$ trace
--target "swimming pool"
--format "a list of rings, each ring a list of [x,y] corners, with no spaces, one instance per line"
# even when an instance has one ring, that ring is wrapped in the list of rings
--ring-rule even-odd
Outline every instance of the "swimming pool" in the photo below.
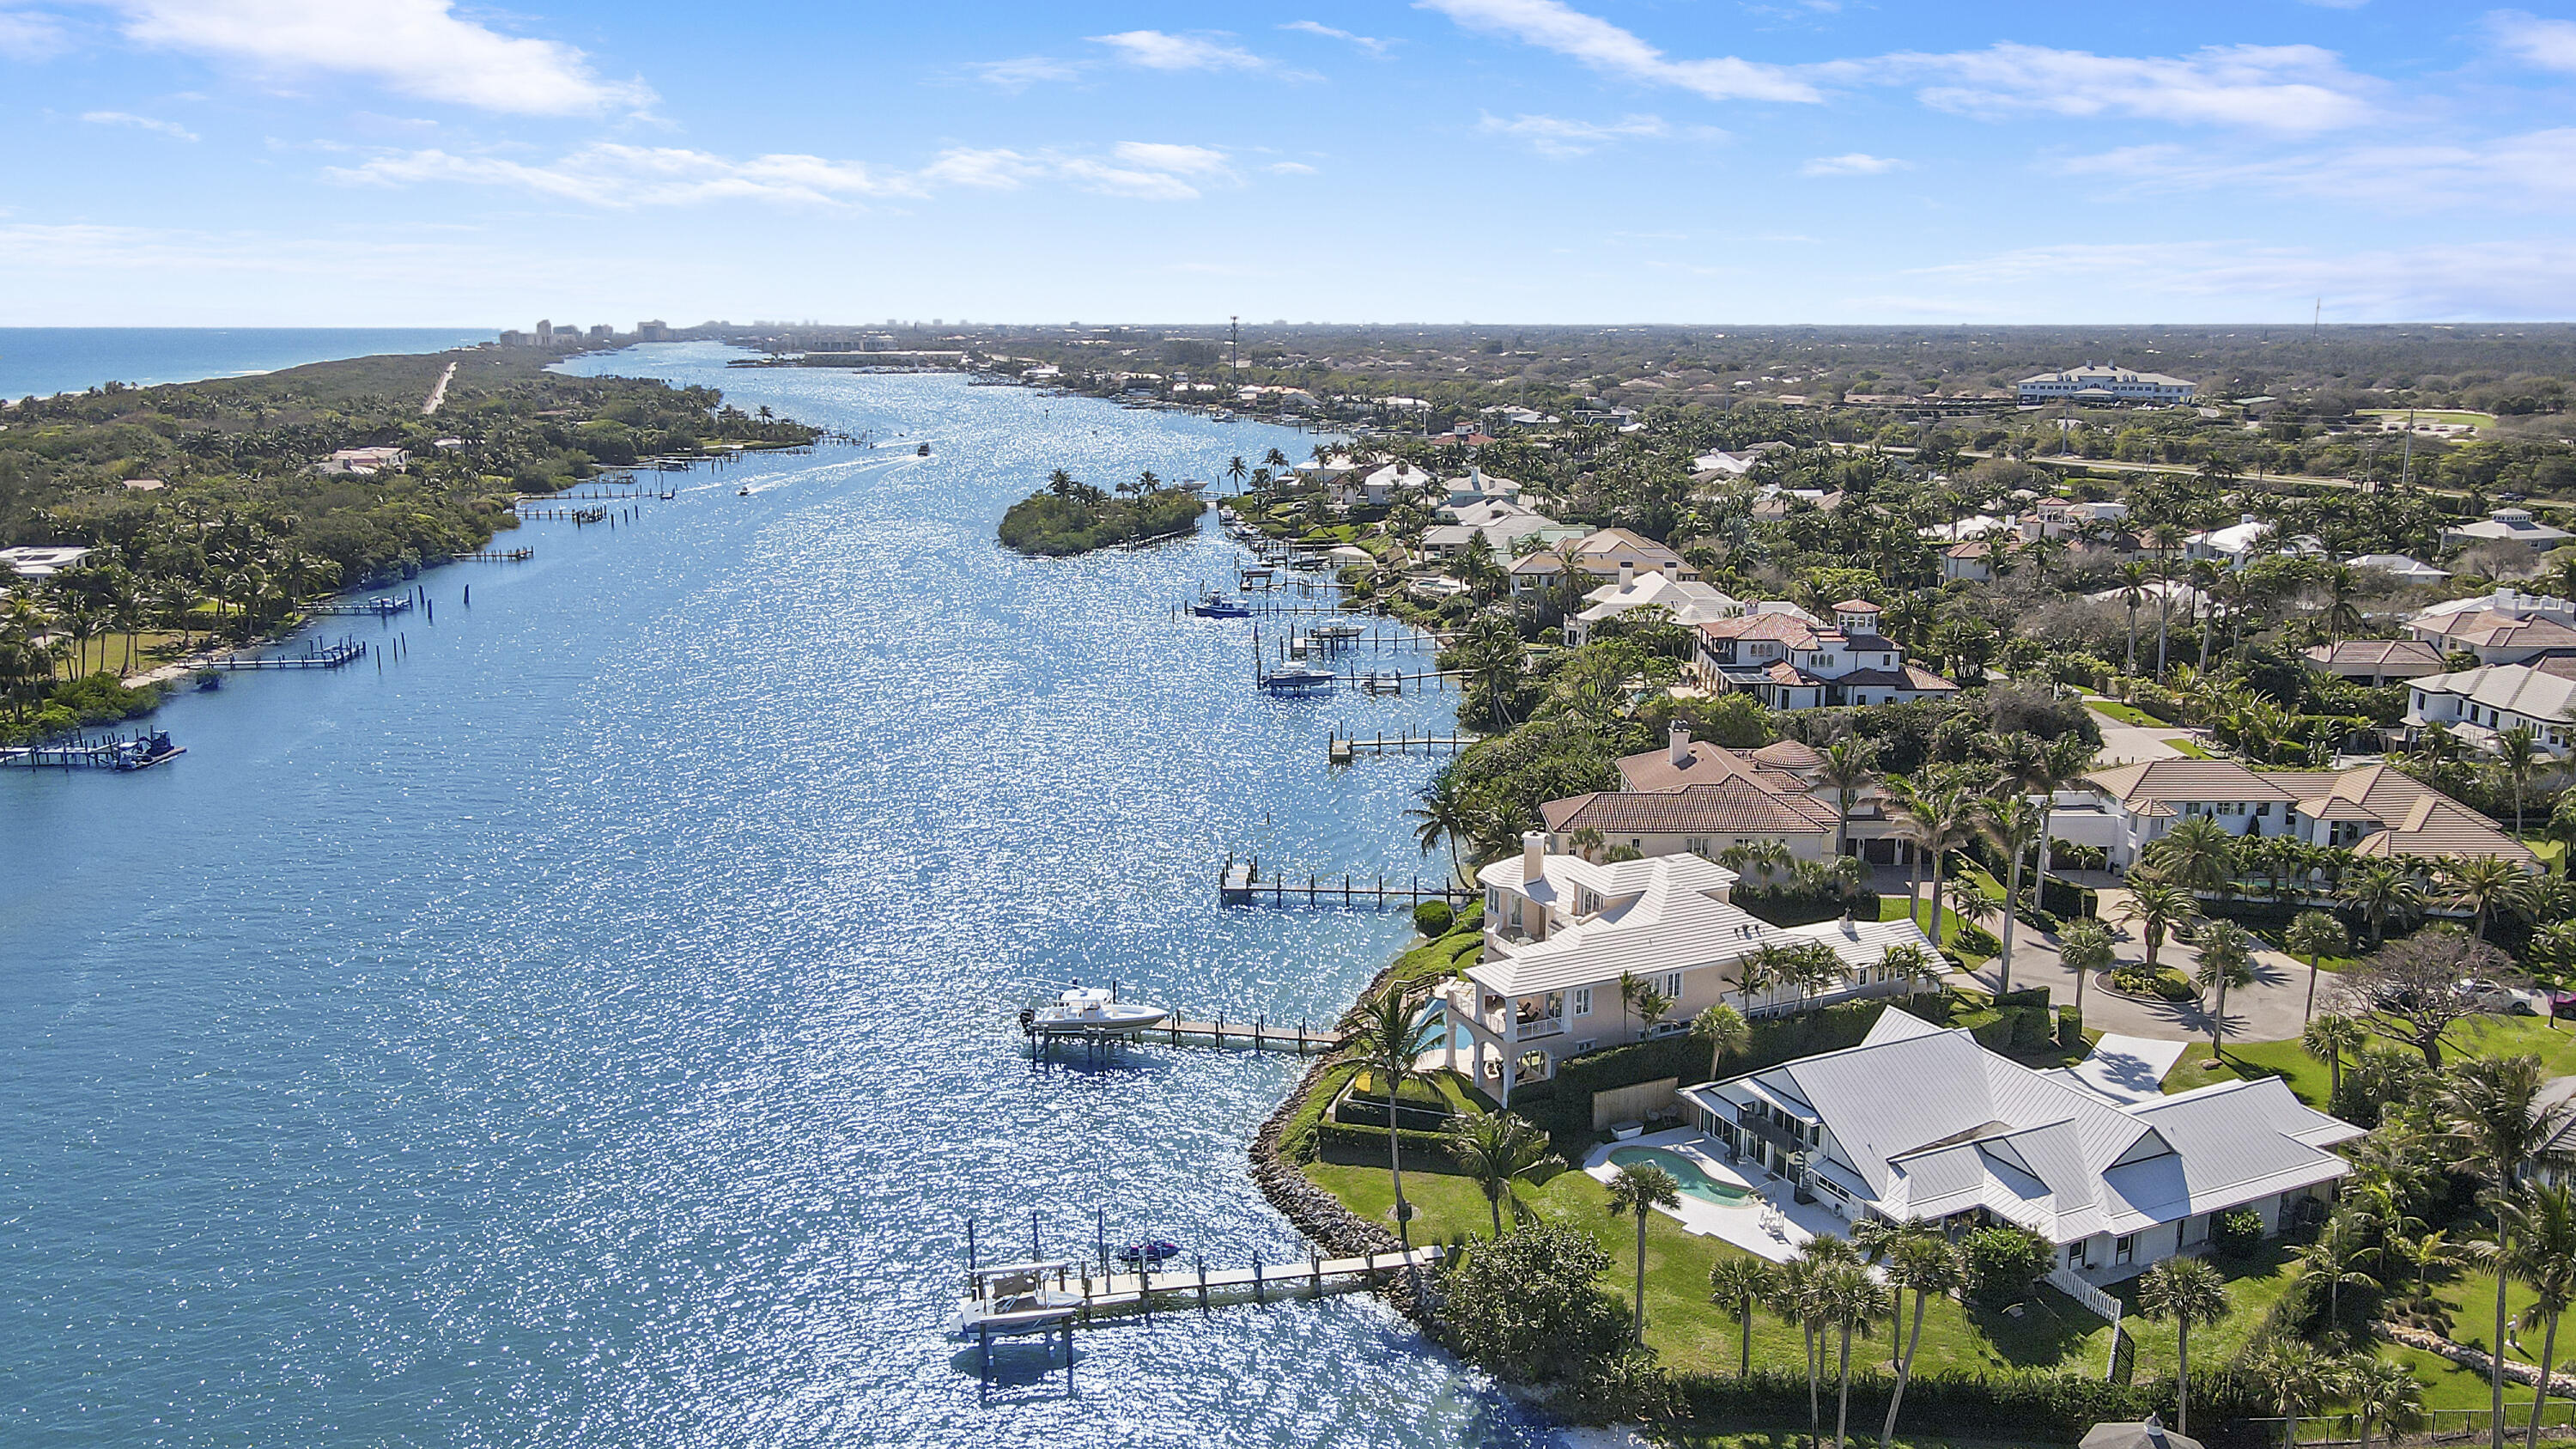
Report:
[[[1735,1206],[1748,1202],[1752,1196],[1750,1190],[1710,1177],[1693,1159],[1656,1147],[1627,1146],[1612,1149],[1607,1159],[1613,1165],[1640,1163],[1659,1166],[1675,1178],[1683,1194],[1719,1206]]]

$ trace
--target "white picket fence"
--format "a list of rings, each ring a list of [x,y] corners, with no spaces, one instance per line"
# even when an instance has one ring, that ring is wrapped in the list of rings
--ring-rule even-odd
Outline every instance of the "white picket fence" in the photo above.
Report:
[[[2106,1365],[2106,1379],[2115,1371],[2124,1305],[2117,1297],[2086,1281],[2065,1267],[2059,1266],[2051,1269],[2045,1281],[2089,1311],[2104,1319],[2112,1326],[2110,1363]]]

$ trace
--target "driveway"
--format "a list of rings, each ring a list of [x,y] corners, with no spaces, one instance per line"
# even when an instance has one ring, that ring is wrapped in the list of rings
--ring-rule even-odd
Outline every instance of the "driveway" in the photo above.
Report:
[[[2253,964],[2255,984],[2228,992],[2227,1039],[2232,1043],[2294,1039],[2302,1033],[2308,972],[2305,964],[2276,951],[2258,948]],[[2083,1004],[2087,1026],[2125,1035],[2169,1041],[2206,1041],[2211,1024],[2203,1003],[2137,999],[2111,993],[2096,981],[2086,983]],[[2016,989],[2047,985],[2053,1006],[2075,1002],[2075,975],[2063,965],[2053,936],[2023,927],[2017,933],[2012,984]],[[2134,928],[2116,919],[2126,894],[2104,890],[2099,901],[2104,922],[2113,932],[2117,960],[2142,963],[2145,949]],[[2159,952],[2159,962],[2189,976],[2197,970],[2196,951],[2170,937]],[[1997,989],[1998,963],[1990,962],[1972,974],[1981,990]]]
[[[2165,742],[2169,740],[2194,738],[2195,731],[2181,725],[2145,727],[2128,725],[2096,711],[2088,710],[2104,740],[2094,762],[2099,767],[2183,757],[2184,752]]]

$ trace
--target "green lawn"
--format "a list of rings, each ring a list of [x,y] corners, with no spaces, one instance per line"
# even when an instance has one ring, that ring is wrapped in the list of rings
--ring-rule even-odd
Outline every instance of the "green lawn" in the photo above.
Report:
[[[2325,1065],[2308,1056],[2295,1040],[2228,1045],[2220,1068],[2204,1072],[2199,1065],[2207,1056],[2197,1049],[2188,1050],[2164,1080],[2163,1089],[2170,1094],[2215,1082],[2265,1075],[2283,1076],[2302,1099],[2321,1108],[2326,1106],[2331,1075]],[[2450,1036],[2456,1055],[2499,1057],[2524,1054],[2540,1055],[2547,1076],[2576,1074],[2576,1030],[2556,1029],[2549,1020],[2540,1017],[2498,1016],[2475,1019],[2455,1027]],[[2367,1045],[2385,1044],[2383,1038],[2372,1035]]]
[[[2211,751],[2185,737],[2163,739],[2162,743],[2186,757],[2196,759],[2212,759],[2218,757]]]
[[[2493,414],[2468,410],[2444,410],[2418,409],[2411,412],[2417,423],[2426,423],[2469,426],[2482,429],[2492,427],[2496,420]],[[2358,411],[2359,416],[2404,418],[2409,415],[2410,409],[2373,409]]]
[[[2108,1325],[2057,1293],[2043,1288],[2019,1316],[1988,1314],[1938,1299],[1926,1313],[1921,1366],[1925,1371],[2020,1366],[2100,1374],[2110,1348]],[[1739,1248],[1688,1233],[1664,1213],[1651,1213],[1647,1233],[1648,1341],[1666,1367],[1732,1373],[1740,1357],[1740,1328],[1708,1300],[1708,1268],[1722,1256],[1744,1256]],[[1635,1220],[1611,1218],[1604,1189],[1585,1173],[1568,1170],[1541,1186],[1521,1188],[1520,1199],[1544,1218],[1585,1227],[1611,1252],[1615,1263],[1603,1284],[1626,1302],[1634,1291]],[[1490,1235],[1492,1215],[1480,1192],[1465,1178],[1409,1171],[1404,1178],[1417,1243]],[[1392,1195],[1386,1168],[1310,1163],[1305,1172],[1365,1217],[1392,1224]],[[1753,1349],[1756,1364],[1803,1367],[1803,1340],[1796,1325],[1757,1311]],[[1893,1349],[1883,1321],[1868,1341],[1869,1351],[1883,1362]]]
[[[2121,724],[2144,728],[2157,728],[2168,727],[2167,723],[2130,704],[2097,696],[2086,696],[2084,702],[2089,709]]]
[[[1992,953],[1968,952],[1957,945],[1956,937],[1961,928],[1974,923],[1966,922],[1945,904],[1939,907],[1940,939],[1972,967],[1992,958]],[[1879,921],[1893,921],[1908,918],[1909,899],[1901,895],[1881,896]],[[1913,918],[1920,925],[1925,918],[1920,901],[1914,904]],[[1999,888],[1995,898],[2000,899]]]

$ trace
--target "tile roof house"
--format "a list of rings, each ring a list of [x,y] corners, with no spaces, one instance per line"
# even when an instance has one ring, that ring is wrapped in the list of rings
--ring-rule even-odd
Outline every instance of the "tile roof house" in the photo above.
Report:
[[[1551,549],[1516,560],[1511,570],[1513,592],[1520,593],[1550,587],[1570,559],[1573,565],[1594,578],[1626,583],[1643,574],[1657,571],[1681,581],[1697,581],[1699,573],[1674,550],[1621,527],[1593,531],[1578,539],[1556,543]]]
[[[2483,816],[2391,766],[2376,763],[2342,771],[2255,771],[2229,760],[2168,759],[2117,766],[2093,772],[2083,782],[2111,823],[2106,847],[2112,869],[2126,871],[2137,864],[2149,846],[2184,818],[2210,817],[2234,834],[2252,837],[2293,836],[2313,845],[2353,850],[2362,856],[2448,858],[2495,856],[2537,870],[2537,857]]]
[[[1603,865],[1548,851],[1545,834],[1529,832],[1521,852],[1481,868],[1486,924],[1483,958],[1432,997],[1449,1064],[1492,1088],[1505,1106],[1516,1083],[1552,1077],[1562,1059],[1600,1048],[1683,1032],[1697,1012],[1722,1001],[1758,1017],[1841,1000],[1904,994],[1927,984],[1887,969],[1888,951],[1905,945],[1930,954],[1930,942],[1912,922],[1824,922],[1789,928],[1772,926],[1731,903],[1736,873],[1694,854],[1674,854]],[[1844,968],[1841,980],[1819,991],[1779,985],[1744,993],[1743,963],[1766,946],[1818,946],[1830,948]],[[1651,1028],[1630,1012],[1620,990],[1623,975],[1641,978],[1674,1006]]]
[[[1758,612],[1700,625],[1694,668],[1711,685],[1756,694],[1768,707],[1781,710],[1888,703],[1946,695],[1958,689],[1951,681],[1907,661],[1900,646],[1880,633],[1880,608],[1856,598],[1836,605],[1831,626],[1804,614]]]
[[[1747,753],[1692,739],[1685,723],[1669,726],[1667,749],[1623,757],[1618,763],[1623,789],[1548,800],[1540,809],[1550,851],[1572,852],[1574,835],[1587,829],[1600,831],[1605,847],[1626,847],[1646,856],[1688,853],[1713,857],[1734,845],[1777,842],[1797,860],[1829,857],[1842,809],[1836,791],[1820,778],[1825,757],[1807,745],[1783,740]],[[1887,814],[1884,792],[1874,785],[1855,790],[1844,835],[1851,853],[1892,864],[1911,863],[1912,851]]]
[[[2519,664],[2553,656],[2576,655],[2576,628],[2552,618],[2541,616],[2522,617],[2494,610],[2475,610],[2418,616],[2407,625],[2410,635],[2444,653],[2464,652],[2475,656],[2481,665]]]
[[[2301,651],[2311,669],[2353,682],[2376,685],[2439,673],[2444,667],[2440,649],[2419,639],[2398,640],[2346,640]]]
[[[2454,615],[2490,612],[2518,619],[2544,618],[2576,628],[2576,602],[2552,595],[2525,593],[2508,585],[2499,585],[2487,593],[2439,602],[2419,610],[2412,618],[2418,622]]]
[[[1682,1091],[1714,1151],[1785,1177],[1850,1221],[1920,1222],[1953,1231],[1996,1221],[2019,1224],[2057,1245],[2057,1267],[2091,1284],[2119,1281],[2207,1242],[2212,1216],[2244,1207],[2257,1211],[2267,1232],[2288,1227],[2306,1203],[2328,1201],[2351,1165],[2330,1149],[2363,1130],[2307,1107],[2277,1078],[2263,1078],[2131,1101],[2103,1094],[2070,1070],[2037,1071],[1983,1048],[1967,1031],[1941,1028],[1890,1007],[1858,1045]]]
[[[2407,723],[2418,730],[2439,723],[2473,744],[2492,748],[2502,736],[2517,728],[2529,728],[2545,751],[2565,758],[2576,739],[2576,679],[2524,665],[2490,665],[2464,671],[2419,677],[2411,683]]]

